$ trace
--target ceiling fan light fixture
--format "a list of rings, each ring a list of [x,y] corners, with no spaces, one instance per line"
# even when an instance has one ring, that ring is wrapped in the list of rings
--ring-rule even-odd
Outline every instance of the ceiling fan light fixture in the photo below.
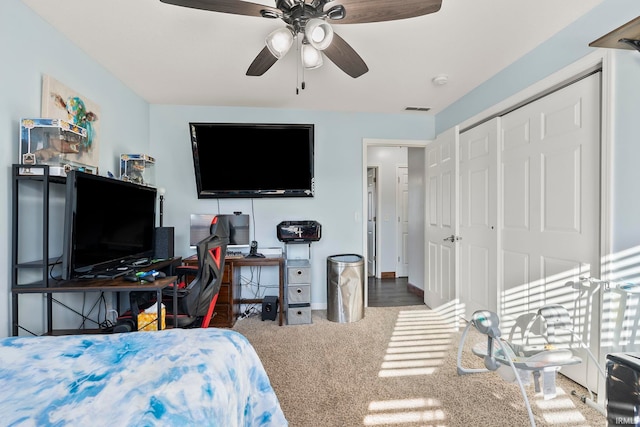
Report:
[[[322,53],[311,45],[303,42],[301,50],[301,54],[302,64],[306,69],[314,69],[318,68],[323,65],[323,60]]]
[[[311,46],[318,50],[324,50],[332,43],[334,33],[332,28],[328,23],[321,19],[317,18],[312,18],[305,24],[305,36]]]
[[[269,34],[266,38],[265,43],[272,55],[278,59],[282,58],[289,50],[293,43],[294,34],[289,27],[283,27],[275,30]]]

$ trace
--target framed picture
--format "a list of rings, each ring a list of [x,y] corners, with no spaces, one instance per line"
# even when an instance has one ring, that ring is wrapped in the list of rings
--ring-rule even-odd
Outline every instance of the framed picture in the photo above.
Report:
[[[87,139],[77,146],[77,153],[67,154],[66,158],[81,165],[90,166],[97,169],[99,164],[99,122],[100,115],[99,106],[84,96],[76,92],[48,75],[43,75],[42,90],[41,117],[62,119],[86,129],[87,133]]]

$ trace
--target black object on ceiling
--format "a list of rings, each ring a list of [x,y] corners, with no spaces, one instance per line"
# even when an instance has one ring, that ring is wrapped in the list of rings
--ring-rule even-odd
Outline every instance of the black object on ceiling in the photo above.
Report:
[[[635,49],[640,51],[640,17],[636,17],[636,18],[610,32],[589,44],[589,46],[594,47],[625,49]]]

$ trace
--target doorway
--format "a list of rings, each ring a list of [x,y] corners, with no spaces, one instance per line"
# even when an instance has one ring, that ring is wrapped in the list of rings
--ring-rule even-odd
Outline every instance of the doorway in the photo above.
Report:
[[[363,144],[363,232],[363,247],[366,251],[366,276],[371,283],[377,283],[378,288],[367,287],[365,293],[366,306],[369,306],[369,292],[377,292],[386,284],[405,290],[414,289],[419,292],[424,289],[424,209],[425,205],[424,192],[424,149],[429,141],[387,140],[364,139]],[[390,282],[380,283],[381,279]],[[405,207],[404,211],[398,207]]]

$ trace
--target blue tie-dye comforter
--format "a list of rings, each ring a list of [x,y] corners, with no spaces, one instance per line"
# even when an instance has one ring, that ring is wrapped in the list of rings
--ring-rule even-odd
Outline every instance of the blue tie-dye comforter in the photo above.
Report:
[[[287,422],[261,363],[254,349],[242,335],[230,330],[210,329],[174,330],[108,335],[81,335],[58,337],[15,337],[0,339],[0,426],[188,426],[286,426]]]

